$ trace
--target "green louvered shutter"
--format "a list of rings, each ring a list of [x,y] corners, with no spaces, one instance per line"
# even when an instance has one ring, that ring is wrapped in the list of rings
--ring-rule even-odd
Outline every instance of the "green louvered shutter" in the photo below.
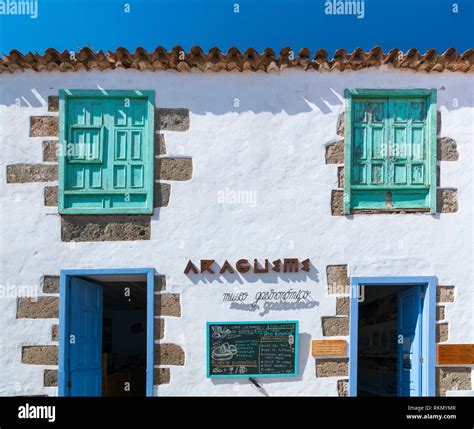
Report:
[[[148,96],[132,97],[127,94],[120,97],[115,90],[113,95],[104,95],[92,97],[82,97],[81,91],[71,91],[72,95],[63,98],[64,123],[61,127],[66,156],[60,160],[60,193],[59,200],[61,213],[151,213],[153,209],[152,199],[153,191],[153,107]],[[88,94],[95,91],[85,91]]]

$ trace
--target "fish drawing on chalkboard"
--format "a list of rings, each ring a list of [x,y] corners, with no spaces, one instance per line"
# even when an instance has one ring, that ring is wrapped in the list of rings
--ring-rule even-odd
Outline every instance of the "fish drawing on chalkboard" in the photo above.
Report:
[[[231,331],[231,330],[227,328],[223,328],[220,326],[212,326],[213,333],[212,334],[212,338],[223,338],[232,332]]]
[[[233,356],[237,353],[237,349],[235,345],[230,345],[229,343],[225,343],[212,349],[211,355],[213,360],[220,361],[226,361],[232,359]]]

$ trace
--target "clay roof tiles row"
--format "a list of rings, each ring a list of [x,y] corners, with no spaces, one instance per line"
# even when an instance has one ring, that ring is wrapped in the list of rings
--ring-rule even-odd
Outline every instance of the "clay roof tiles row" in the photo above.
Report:
[[[266,48],[260,55],[253,47],[242,52],[233,46],[226,53],[215,47],[206,52],[199,46],[194,46],[187,52],[179,46],[175,46],[170,52],[160,46],[149,52],[145,49],[140,47],[133,52],[121,47],[106,53],[102,51],[94,52],[91,48],[85,47],[76,52],[65,51],[60,52],[53,48],[47,49],[43,55],[30,52],[23,54],[15,49],[0,59],[0,73],[29,70],[38,71],[66,71],[132,69],[153,71],[172,70],[188,72],[195,68],[205,72],[234,71],[256,71],[273,72],[291,68],[306,70],[333,71],[355,70],[386,65],[396,68],[409,69],[428,72],[440,72],[446,70],[457,72],[472,72],[474,68],[474,48],[459,54],[454,48],[450,48],[440,55],[432,48],[423,54],[413,47],[404,53],[398,49],[393,49],[385,54],[380,47],[373,47],[368,53],[359,48],[350,53],[343,49],[338,49],[331,59],[325,49],[318,49],[312,57],[310,50],[305,47],[296,53],[289,48],[282,48],[278,55],[270,48]]]

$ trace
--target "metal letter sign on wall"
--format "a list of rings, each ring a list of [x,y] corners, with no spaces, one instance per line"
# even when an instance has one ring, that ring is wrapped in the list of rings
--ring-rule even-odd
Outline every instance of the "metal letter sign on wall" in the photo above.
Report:
[[[308,258],[302,261],[297,258],[286,258],[282,259],[278,259],[271,262],[267,259],[262,262],[255,258],[251,264],[248,259],[240,259],[235,262],[235,267],[226,260],[219,269],[217,272],[213,267],[216,261],[213,259],[204,259],[200,260],[199,267],[190,260],[188,261],[183,274],[202,274],[206,273],[211,274],[223,274],[228,273],[233,274],[237,272],[243,274],[250,272],[257,274],[267,273],[271,271],[279,273],[296,273],[300,271],[309,272],[310,270],[310,259]]]

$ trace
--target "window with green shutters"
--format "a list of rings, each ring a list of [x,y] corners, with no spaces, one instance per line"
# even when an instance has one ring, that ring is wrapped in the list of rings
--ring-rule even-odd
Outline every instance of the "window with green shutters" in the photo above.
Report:
[[[153,171],[154,91],[62,90],[60,94],[60,129],[59,184],[58,188],[59,210],[61,214],[109,214],[113,213],[134,214],[151,214],[153,210]]]
[[[345,135],[344,150],[345,155],[344,212],[348,213],[366,210],[398,210],[423,209],[434,212],[436,207],[436,90],[421,89],[391,90],[361,89],[345,90]]]

